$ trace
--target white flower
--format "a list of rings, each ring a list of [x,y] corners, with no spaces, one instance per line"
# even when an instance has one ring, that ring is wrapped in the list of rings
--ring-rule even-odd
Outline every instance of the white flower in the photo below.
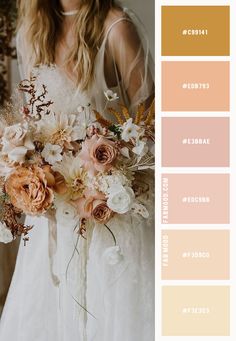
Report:
[[[62,150],[61,146],[57,145],[53,145],[47,142],[41,154],[45,160],[46,161],[50,164],[52,165],[57,162],[62,160],[62,154],[61,156]]]
[[[104,91],[104,94],[107,100],[110,101],[114,101],[120,98],[118,96],[116,92],[115,94],[112,90],[108,89],[107,91]]]
[[[94,178],[92,179],[91,186],[93,186],[98,190],[108,195],[110,187],[114,186],[112,185],[117,185],[130,186],[131,182],[122,172],[118,170],[114,170],[111,174],[98,173],[98,175]]]
[[[72,115],[62,113],[58,113],[50,112],[51,113],[43,117],[43,118],[37,122],[37,131],[40,137],[40,140],[45,141],[50,143],[59,145],[63,148],[73,149],[73,142],[77,141],[77,140],[81,139],[81,129],[79,124],[77,115],[71,114]]]
[[[142,157],[148,152],[148,147],[145,141],[141,140],[138,140],[135,147],[133,147],[132,151],[139,156]]]
[[[124,257],[121,252],[121,248],[118,246],[114,246],[106,249],[103,254],[103,257],[106,263],[113,266],[114,265],[116,265],[122,261]]]
[[[79,218],[78,213],[75,207],[71,204],[67,202],[62,202],[56,203],[56,218],[58,223],[66,227],[76,227],[79,221]]]
[[[2,154],[7,155],[9,160],[12,161],[21,163],[25,161],[25,156],[28,150],[34,150],[35,146],[31,140],[30,135],[28,131],[28,124],[26,123],[20,123],[5,128],[5,130],[2,139]]]
[[[123,186],[118,184],[119,185],[114,185],[109,188],[109,193],[107,203],[108,207],[113,211],[120,214],[123,214],[131,210],[135,196],[133,191],[132,188]]]
[[[13,241],[13,237],[11,232],[7,227],[5,223],[6,222],[0,222],[0,242],[5,243],[5,244],[9,243]]]
[[[140,128],[132,122],[132,118],[131,118],[126,122],[125,122],[122,128],[122,132],[121,136],[124,141],[128,143],[131,138],[136,138],[138,137]]]
[[[132,209],[135,214],[140,214],[143,218],[147,219],[149,217],[149,213],[145,206],[140,203],[136,202],[133,205]]]

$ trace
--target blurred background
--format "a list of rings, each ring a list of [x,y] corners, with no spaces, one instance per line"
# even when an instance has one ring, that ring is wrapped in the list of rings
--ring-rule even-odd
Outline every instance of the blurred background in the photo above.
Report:
[[[17,15],[16,4],[16,0],[0,0],[0,107],[8,100],[20,79],[17,64],[14,35]],[[0,243],[0,316],[5,301],[12,275],[14,270],[18,247],[18,241],[10,244],[4,244]],[[149,38],[152,56],[154,57],[154,19],[155,13],[154,6],[155,0],[121,0],[122,5],[132,9],[139,17],[144,24]]]

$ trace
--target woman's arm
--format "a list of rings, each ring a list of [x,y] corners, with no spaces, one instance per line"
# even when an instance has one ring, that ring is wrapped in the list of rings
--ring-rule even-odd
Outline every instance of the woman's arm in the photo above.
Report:
[[[136,105],[141,102],[146,102],[146,106],[148,107],[152,101],[154,96],[154,87],[153,76],[150,71],[149,66],[149,51],[144,51],[142,44],[134,24],[130,21],[124,20],[115,25],[111,31],[108,38],[109,50],[110,51],[116,67],[117,67],[121,81],[128,96],[131,106]]]

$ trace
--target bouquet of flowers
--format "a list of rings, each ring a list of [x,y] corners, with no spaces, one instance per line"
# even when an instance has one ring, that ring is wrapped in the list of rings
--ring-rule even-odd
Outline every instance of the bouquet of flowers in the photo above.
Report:
[[[105,225],[116,214],[122,215],[132,211],[148,219],[148,209],[138,200],[139,189],[135,181],[137,174],[148,168],[152,168],[154,164],[153,146],[154,142],[154,102],[146,112],[144,104],[140,104],[134,120],[125,106],[119,104],[120,112],[111,107],[107,109],[116,123],[106,120],[103,114],[93,110],[90,106],[78,108],[76,113],[66,114],[52,111],[53,102],[46,100],[47,88],[43,85],[40,91],[36,90],[35,77],[22,81],[19,86],[20,91],[26,93],[27,104],[9,104],[0,114],[0,242],[7,243],[22,235],[24,240],[28,240],[28,232],[34,226],[26,226],[20,218],[24,215],[49,215],[53,213],[59,223],[72,226],[83,236],[86,232],[86,222],[92,220]],[[118,98],[116,94],[109,90],[104,93],[109,104]]]

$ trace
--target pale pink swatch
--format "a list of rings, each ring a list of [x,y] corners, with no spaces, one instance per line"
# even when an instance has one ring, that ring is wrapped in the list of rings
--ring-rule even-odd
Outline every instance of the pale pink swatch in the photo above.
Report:
[[[229,118],[217,117],[212,118],[206,117],[181,117],[173,118],[162,118],[162,166],[167,167],[229,167]]]
[[[162,224],[225,224],[229,223],[229,174],[162,174]]]

